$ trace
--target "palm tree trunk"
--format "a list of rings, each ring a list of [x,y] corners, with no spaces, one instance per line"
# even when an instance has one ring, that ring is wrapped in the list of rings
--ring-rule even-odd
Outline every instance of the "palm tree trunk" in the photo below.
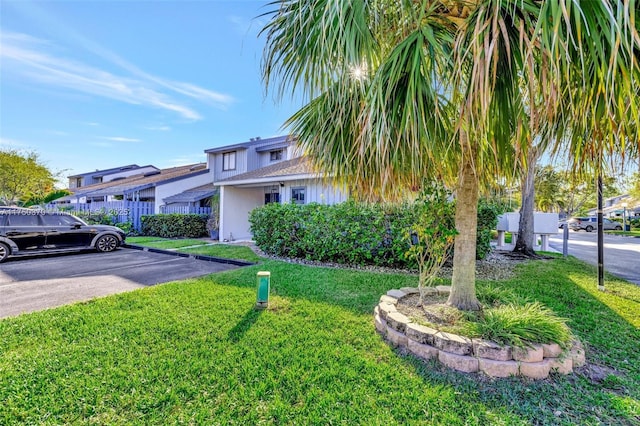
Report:
[[[463,145],[463,163],[459,173],[458,183],[456,191],[456,203],[455,222],[458,233],[454,242],[454,251],[452,285],[451,292],[447,303],[461,310],[468,310],[473,311],[480,310],[481,306],[476,296],[475,285],[476,250],[477,228],[477,213],[479,193],[479,182],[474,165],[475,153],[473,149],[469,150],[466,144],[466,134],[462,133],[461,138]]]
[[[538,148],[532,146],[527,155],[527,169],[525,174],[522,179],[521,188],[522,193],[518,237],[514,248],[514,252],[518,252],[531,257],[537,256],[533,248],[534,228],[534,210],[535,190],[534,186],[535,180],[535,170],[538,157]]]

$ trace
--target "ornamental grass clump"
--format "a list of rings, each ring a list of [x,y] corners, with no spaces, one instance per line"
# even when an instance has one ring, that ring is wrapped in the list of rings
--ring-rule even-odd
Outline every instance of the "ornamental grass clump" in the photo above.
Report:
[[[476,325],[478,333],[484,338],[500,344],[522,347],[529,346],[534,343],[557,343],[563,348],[567,347],[572,338],[570,330],[566,323],[566,319],[560,317],[538,302],[534,302],[520,306],[512,304],[485,310],[483,317]]]
[[[511,289],[502,285],[483,283],[482,285],[478,285],[476,289],[478,300],[486,307],[496,307],[509,304],[521,305],[527,301],[524,298],[517,294]]]

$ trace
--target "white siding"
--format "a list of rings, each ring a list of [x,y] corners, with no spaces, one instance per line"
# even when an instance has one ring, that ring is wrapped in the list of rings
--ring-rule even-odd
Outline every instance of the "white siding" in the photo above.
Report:
[[[274,148],[274,150],[283,149],[283,155],[282,160],[274,161],[270,161],[270,151],[258,152],[256,150],[269,145],[279,145],[280,143],[269,140],[254,141],[249,147],[231,148],[227,151],[222,151],[215,153],[209,153],[207,162],[210,169],[214,170],[214,182],[215,182],[271,165],[276,163],[294,158],[301,155],[300,150],[296,150],[292,144],[287,147]],[[222,171],[222,161],[223,153],[236,150],[236,169],[229,171]]]
[[[156,214],[160,213],[160,206],[164,204],[163,199],[183,192],[186,190],[190,189],[210,183],[212,180],[212,173],[209,172],[186,178],[163,184],[156,186],[155,191],[155,212]]]
[[[326,184],[320,179],[305,179],[286,182],[284,188],[281,188],[281,203],[287,203],[291,202],[291,189],[294,188],[305,187],[305,197],[306,195],[305,204],[313,203],[328,204],[335,204],[343,202],[348,199],[347,192],[344,188],[339,188]]]
[[[239,174],[247,172],[247,149],[238,149],[236,150],[230,150],[224,152],[236,152],[236,168],[233,170],[223,171],[223,153],[215,154],[214,165],[214,174],[213,178],[214,182],[232,177]]]
[[[259,152],[255,152],[257,160],[256,168],[261,168],[287,160],[291,159],[290,152],[291,154],[292,150],[289,146],[289,148],[278,148],[271,150],[274,151],[282,150],[282,157],[280,160],[276,160],[272,161],[271,158],[271,151]]]

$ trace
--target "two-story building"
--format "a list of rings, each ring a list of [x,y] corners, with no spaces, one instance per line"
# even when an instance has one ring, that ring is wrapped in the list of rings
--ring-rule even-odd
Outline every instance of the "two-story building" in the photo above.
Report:
[[[164,200],[188,190],[212,183],[212,175],[205,162],[183,166],[161,169],[151,166],[130,170],[138,172],[114,177],[110,175],[108,180],[102,182],[84,186],[69,188],[72,194],[56,200],[56,204],[66,203],[71,204],[93,204],[108,203],[120,201],[132,201],[153,203],[152,213],[161,213],[162,206],[166,204]]]
[[[273,202],[287,203],[292,202],[302,204],[315,202],[326,204],[333,204],[345,201],[349,195],[345,188],[334,185],[332,179],[313,170],[311,163],[305,158],[291,136],[280,136],[264,139],[257,137],[245,142],[206,150],[208,167],[213,171],[213,182],[215,187],[219,188],[220,202],[220,240],[250,240],[252,236],[250,231],[249,214],[254,208]]]
[[[68,176],[68,188],[71,190],[91,185],[104,183],[126,177],[148,173],[159,170],[159,169],[151,165],[143,166],[138,166],[137,163],[108,169],[99,170]]]

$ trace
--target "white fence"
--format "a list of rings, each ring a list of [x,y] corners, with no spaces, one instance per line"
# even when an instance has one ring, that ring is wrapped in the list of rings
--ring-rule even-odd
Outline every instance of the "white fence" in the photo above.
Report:
[[[59,205],[51,204],[46,207],[50,209],[73,212],[80,212],[84,215],[108,215],[113,217],[115,223],[127,222],[131,222],[134,229],[139,231],[141,226],[140,218],[144,215],[153,215],[155,211],[153,202],[125,201],[116,201],[112,202],[73,203]]]
[[[175,213],[184,214],[192,214],[211,215],[211,207],[183,206],[161,206],[160,209],[161,213],[166,214],[171,214]]]

